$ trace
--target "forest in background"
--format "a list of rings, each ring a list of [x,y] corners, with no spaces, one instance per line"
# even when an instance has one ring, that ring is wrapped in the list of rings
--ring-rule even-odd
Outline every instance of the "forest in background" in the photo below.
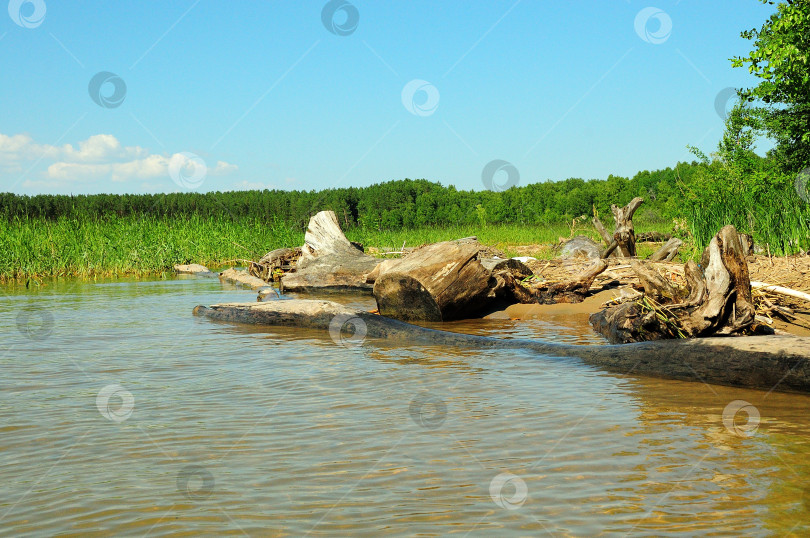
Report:
[[[610,203],[624,205],[637,195],[646,199],[643,214],[652,220],[666,220],[679,216],[678,208],[683,195],[683,186],[679,186],[679,176],[689,178],[694,174],[697,164],[680,164],[673,169],[640,172],[632,178],[611,176],[605,180],[585,180],[573,178],[564,181],[535,183],[511,188],[505,191],[465,191],[423,179],[390,181],[365,187],[352,187],[313,191],[286,191],[280,190],[124,195],[26,195],[0,194],[0,217],[9,223],[23,219],[102,219],[112,217],[147,216],[162,218],[187,218],[191,217],[276,220],[294,228],[304,228],[311,215],[326,209],[334,210],[345,228],[360,227],[377,230],[437,226],[507,224],[546,224],[567,221],[582,215],[591,215],[594,207],[599,211],[609,213]]]

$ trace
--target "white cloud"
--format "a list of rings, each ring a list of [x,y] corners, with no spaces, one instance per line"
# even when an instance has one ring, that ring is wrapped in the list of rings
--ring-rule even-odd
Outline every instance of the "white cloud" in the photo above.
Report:
[[[88,183],[101,180],[116,182],[139,181],[161,178],[170,179],[169,164],[174,159],[183,158],[184,153],[164,154],[153,154],[139,146],[123,146],[115,136],[107,134],[94,135],[74,146],[70,144],[59,146],[38,144],[28,134],[6,135],[0,133],[0,172],[15,173],[22,169],[22,163],[27,161],[35,164],[41,161],[48,166],[38,179],[29,179],[22,184],[26,188],[52,188],[65,187],[72,183]],[[209,175],[226,176],[237,171],[239,166],[223,161],[217,161],[215,166],[206,168]]]
[[[217,161],[215,168],[209,168],[209,175],[227,175],[236,172],[239,166],[222,161]]]

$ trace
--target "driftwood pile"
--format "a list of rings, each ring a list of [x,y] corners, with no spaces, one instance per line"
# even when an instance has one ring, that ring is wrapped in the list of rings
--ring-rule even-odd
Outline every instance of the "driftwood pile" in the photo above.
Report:
[[[568,253],[574,258],[541,262],[503,258],[473,237],[410,248],[402,258],[384,259],[367,255],[361,246],[346,239],[333,212],[324,210],[310,219],[303,247],[274,250],[249,266],[250,285],[257,287],[259,282],[277,282],[283,291],[304,292],[355,291],[373,294],[380,315],[407,321],[438,322],[475,317],[513,303],[581,303],[595,289],[609,289],[628,284],[637,291],[623,291],[623,297],[591,317],[592,326],[614,343],[727,334],[748,334],[756,330],[767,298],[755,285],[753,293],[746,258],[752,251],[752,239],[729,227],[722,229],[707,248],[700,265],[690,261],[683,266],[672,264],[682,240],[661,234],[635,234],[632,217],[644,200],[636,198],[624,207],[611,206],[616,226],[611,236],[595,215],[592,222],[606,243],[602,246],[584,237],[574,239]],[[636,243],[638,239],[666,241],[653,255],[643,261],[636,258]],[[769,312],[780,313],[776,307]]]

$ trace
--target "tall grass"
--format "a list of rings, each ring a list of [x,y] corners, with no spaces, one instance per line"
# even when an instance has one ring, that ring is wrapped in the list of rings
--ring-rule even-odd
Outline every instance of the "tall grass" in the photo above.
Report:
[[[774,169],[767,160],[746,162],[744,167],[716,161],[705,165],[701,173],[697,174],[691,185],[685,187],[684,211],[694,238],[694,245],[697,251],[703,249],[715,234],[725,225],[734,225],[739,231],[752,234],[755,244],[775,254],[788,255],[810,249],[810,205],[797,191],[797,181],[794,175],[782,173]]]
[[[277,220],[221,217],[156,217],[152,215],[93,218],[64,217],[54,220],[39,218],[15,218],[0,228],[0,281],[65,277],[90,277],[155,275],[170,272],[175,264],[200,263],[212,268],[258,259],[270,249],[303,245],[304,230],[291,228]],[[529,255],[550,258],[556,254],[550,247],[564,238],[579,234],[587,235],[598,241],[599,237],[587,221],[549,225],[465,225],[392,230],[372,230],[356,227],[345,230],[348,238],[379,249],[399,250],[403,245],[412,246],[476,235],[482,243],[499,248],[509,255]],[[662,223],[645,223],[643,219],[636,223],[637,231],[667,231],[668,226]],[[519,245],[533,245],[529,248],[515,249]],[[645,246],[640,246],[640,254],[646,254]]]
[[[235,260],[256,259],[271,249],[303,243],[303,234],[276,223],[247,219],[241,221],[225,218],[203,218],[197,217],[164,219],[146,216],[142,217],[109,217],[98,219],[61,218],[54,221],[43,219],[15,219],[0,228],[0,280],[53,277],[84,277],[157,274],[168,271],[177,263],[201,263],[214,266]]]

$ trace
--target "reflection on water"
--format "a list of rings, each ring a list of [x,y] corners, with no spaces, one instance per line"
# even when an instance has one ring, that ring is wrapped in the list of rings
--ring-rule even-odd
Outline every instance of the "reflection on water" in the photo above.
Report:
[[[475,535],[596,534],[806,534],[810,530],[809,397],[608,374],[577,362],[512,350],[463,350],[432,347],[393,347],[370,341],[358,349],[340,347],[319,332],[237,326],[191,317],[194,304],[254,300],[251,292],[224,288],[213,280],[178,280],[59,284],[36,290],[6,288],[0,304],[3,340],[0,415],[0,526],[6,534],[126,535],[219,534],[286,535],[471,534]],[[448,324],[452,330],[512,337],[541,337],[584,344],[601,342],[584,327],[565,328],[541,321],[486,320]],[[736,401],[749,403],[736,416],[723,412]],[[343,299],[372,308],[369,298]]]

